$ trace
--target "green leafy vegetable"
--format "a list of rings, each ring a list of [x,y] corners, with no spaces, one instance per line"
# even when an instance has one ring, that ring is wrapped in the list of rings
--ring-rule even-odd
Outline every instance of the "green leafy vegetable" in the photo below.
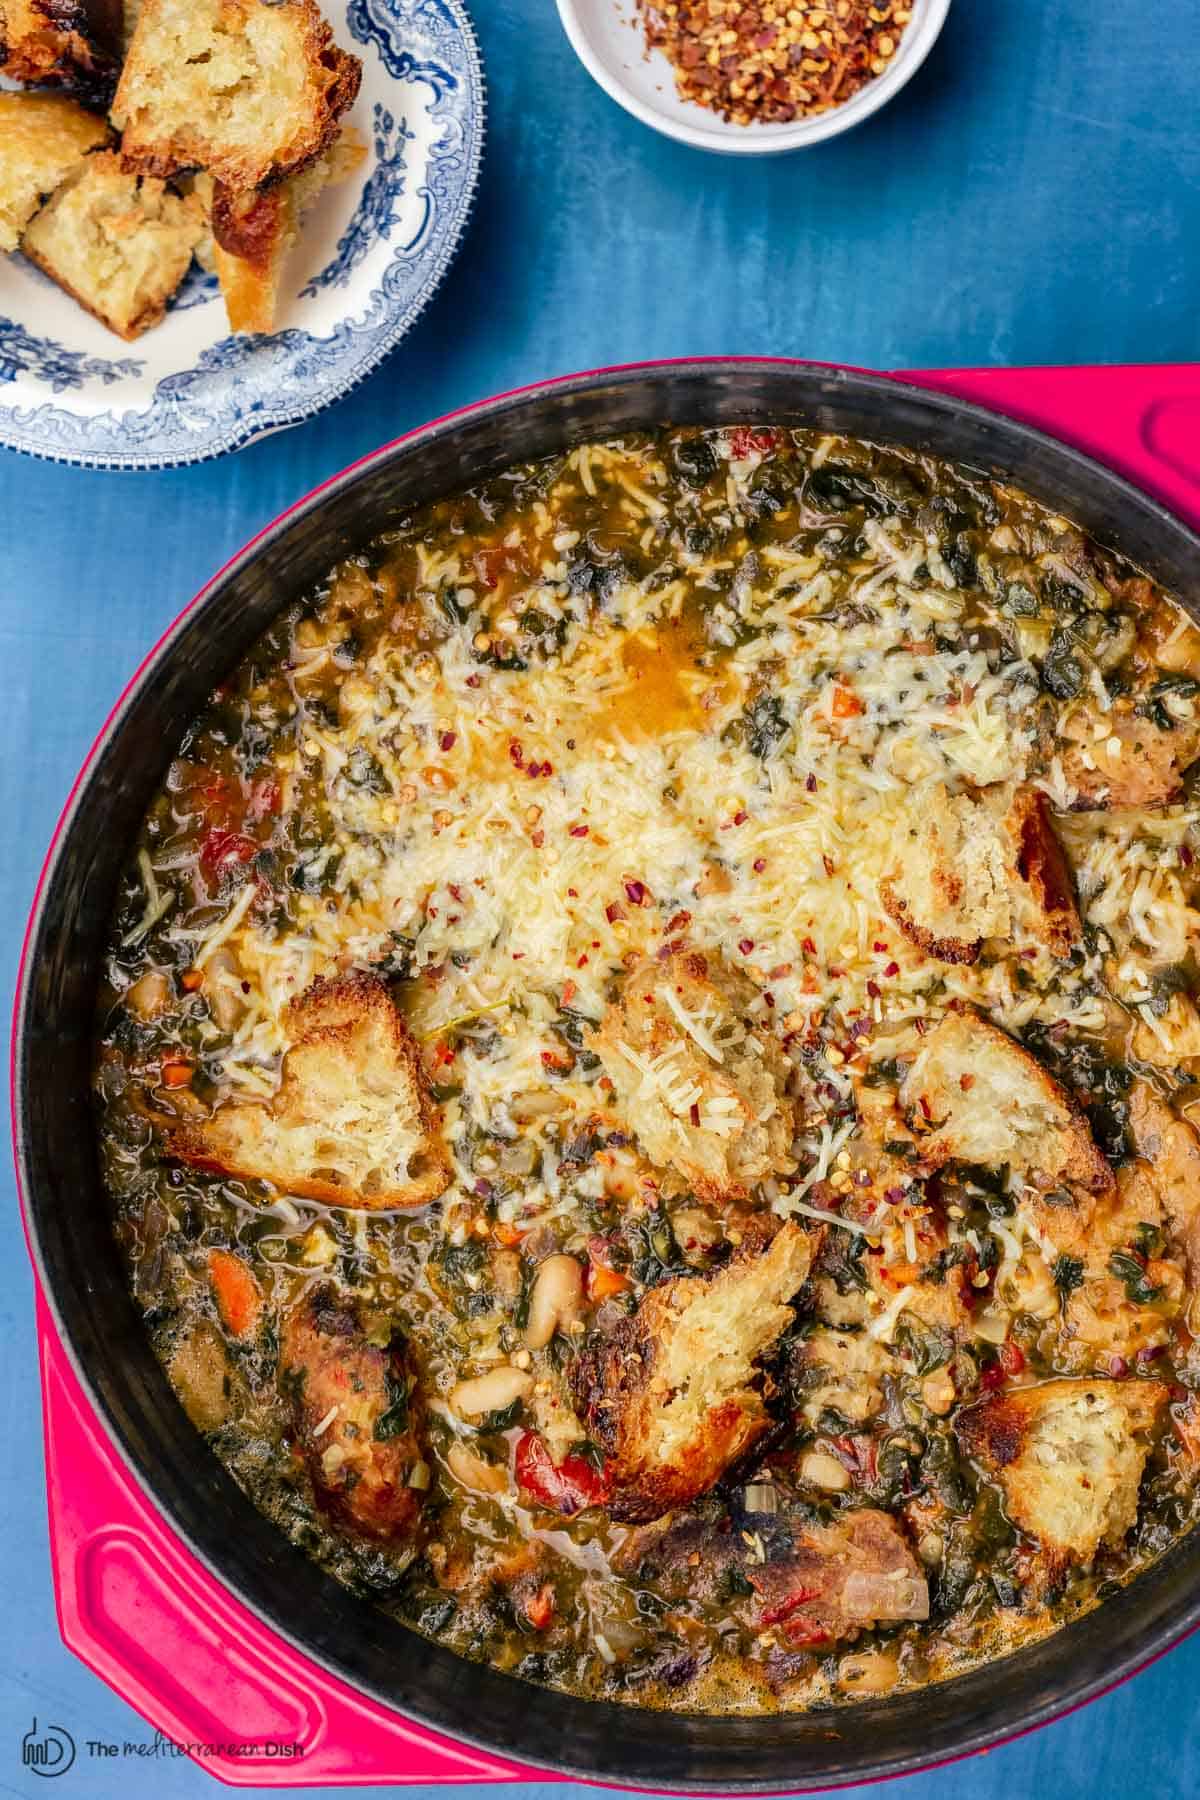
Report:
[[[1084,1278],[1084,1265],[1081,1259],[1065,1254],[1057,1257],[1052,1267],[1052,1276],[1057,1289],[1064,1298],[1081,1286]]]
[[[1127,1298],[1135,1304],[1142,1305],[1150,1304],[1162,1294],[1162,1287],[1154,1284],[1149,1280],[1144,1264],[1137,1256],[1123,1251],[1114,1251],[1110,1257],[1108,1267],[1110,1273],[1124,1283]]]
[[[387,1408],[376,1420],[373,1436],[376,1441],[385,1441],[401,1436],[409,1429],[411,1414],[410,1404],[413,1382],[411,1376],[397,1377],[389,1374],[386,1378]]]

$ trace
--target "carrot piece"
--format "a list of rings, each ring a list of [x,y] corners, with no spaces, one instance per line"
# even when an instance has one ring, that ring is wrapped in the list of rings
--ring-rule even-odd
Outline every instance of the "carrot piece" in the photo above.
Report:
[[[163,1087],[176,1088],[186,1086],[192,1081],[193,1067],[188,1061],[180,1059],[163,1061],[160,1070],[160,1077]]]
[[[552,1584],[546,1583],[524,1601],[523,1611],[534,1630],[543,1631],[552,1623],[555,1612],[555,1591]]]
[[[226,1328],[238,1337],[246,1335],[256,1327],[260,1311],[262,1298],[256,1278],[243,1260],[230,1252],[213,1248],[208,1257],[209,1273],[221,1319]]]
[[[632,1283],[624,1273],[601,1264],[593,1262],[589,1267],[587,1281],[588,1298],[595,1303],[630,1290]]]

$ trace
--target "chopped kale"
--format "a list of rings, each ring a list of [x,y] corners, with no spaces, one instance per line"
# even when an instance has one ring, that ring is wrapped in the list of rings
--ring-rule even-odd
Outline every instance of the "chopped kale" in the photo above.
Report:
[[[376,1420],[373,1435],[376,1441],[386,1441],[403,1435],[409,1428],[411,1417],[411,1396],[414,1383],[411,1376],[397,1377],[390,1373],[385,1377],[388,1407]]]
[[[1064,1299],[1083,1284],[1084,1273],[1084,1265],[1081,1259],[1064,1253],[1057,1257],[1052,1266],[1052,1276],[1055,1286]]]
[[[760,694],[744,711],[747,744],[753,754],[764,761],[771,755],[788,732],[789,726],[778,697],[773,694]]]
[[[1111,1254],[1108,1265],[1109,1272],[1124,1283],[1127,1298],[1134,1304],[1147,1305],[1160,1297],[1163,1291],[1161,1286],[1153,1284],[1149,1279],[1144,1263],[1135,1255],[1122,1251],[1116,1251]]]

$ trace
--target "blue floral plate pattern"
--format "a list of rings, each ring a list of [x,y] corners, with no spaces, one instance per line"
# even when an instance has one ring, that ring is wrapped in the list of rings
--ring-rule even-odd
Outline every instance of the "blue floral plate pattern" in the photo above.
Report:
[[[193,265],[164,322],[130,345],[122,343],[19,255],[0,257],[0,443],[44,458],[94,468],[142,470],[207,460],[303,420],[334,402],[366,377],[407,332],[444,276],[468,222],[482,153],[486,111],[483,72],[473,28],[460,0],[344,0],[328,10],[340,41],[364,60],[363,88],[348,118],[370,149],[356,176],[324,193],[289,264],[279,330],[269,336],[230,335],[216,282]]]

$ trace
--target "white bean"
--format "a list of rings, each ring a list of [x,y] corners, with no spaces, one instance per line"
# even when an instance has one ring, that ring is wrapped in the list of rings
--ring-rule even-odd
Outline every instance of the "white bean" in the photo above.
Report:
[[[517,1400],[526,1398],[534,1386],[533,1376],[527,1372],[508,1365],[500,1365],[479,1376],[459,1382],[449,1394],[449,1406],[462,1419],[473,1420],[495,1411],[503,1410]]]
[[[536,1351],[548,1345],[557,1330],[566,1328],[581,1316],[583,1296],[583,1272],[580,1263],[567,1254],[556,1254],[547,1258],[538,1269],[531,1296],[524,1340],[527,1347]]]
[[[895,1658],[885,1652],[863,1652],[844,1658],[839,1667],[838,1686],[845,1691],[864,1694],[889,1692],[896,1684],[899,1672]]]
[[[844,1491],[850,1486],[850,1476],[842,1464],[828,1452],[813,1450],[805,1454],[801,1460],[800,1471],[802,1479],[827,1491],[838,1492]]]
[[[497,1493],[505,1490],[509,1484],[507,1472],[501,1465],[489,1463],[479,1456],[464,1442],[456,1441],[447,1452],[446,1461],[451,1473],[464,1486],[473,1491],[483,1493]]]
[[[171,986],[165,974],[161,970],[153,969],[143,974],[125,993],[125,1005],[140,1019],[149,1020],[166,1010],[172,1004],[173,994]]]

